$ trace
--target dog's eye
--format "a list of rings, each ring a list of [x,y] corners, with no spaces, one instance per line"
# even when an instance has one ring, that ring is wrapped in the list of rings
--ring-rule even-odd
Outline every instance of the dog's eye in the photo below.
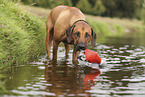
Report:
[[[78,37],[76,38],[80,37],[80,33],[79,32],[77,32],[73,34],[76,36],[74,37]]]
[[[85,36],[85,38],[90,38],[90,34],[87,32]]]

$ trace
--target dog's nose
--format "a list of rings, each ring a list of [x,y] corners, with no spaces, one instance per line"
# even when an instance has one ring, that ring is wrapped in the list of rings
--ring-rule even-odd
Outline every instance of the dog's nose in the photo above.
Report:
[[[80,44],[79,47],[79,49],[83,50],[87,49],[86,48],[85,44]]]

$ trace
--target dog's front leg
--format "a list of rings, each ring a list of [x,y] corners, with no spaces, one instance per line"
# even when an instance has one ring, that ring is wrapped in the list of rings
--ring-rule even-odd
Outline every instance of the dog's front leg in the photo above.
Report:
[[[68,55],[70,49],[70,45],[65,43],[66,54],[65,52],[66,56],[67,59]]]
[[[59,42],[57,42],[53,41],[53,60],[57,60],[57,53]]]
[[[74,65],[78,64],[78,60],[77,57],[79,53],[79,51],[73,50],[73,64],[76,64]]]

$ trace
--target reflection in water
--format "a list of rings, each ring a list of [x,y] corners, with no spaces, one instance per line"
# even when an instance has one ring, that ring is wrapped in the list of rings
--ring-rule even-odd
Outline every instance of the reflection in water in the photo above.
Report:
[[[91,86],[95,85],[96,79],[95,81],[96,77],[100,74],[100,71],[97,69],[92,69],[88,67],[83,67],[83,68],[76,66],[75,66],[72,68],[67,65],[67,61],[65,61],[60,64],[59,65],[55,62],[48,63],[45,67],[45,78],[47,82],[48,83],[53,85],[51,87],[49,86],[46,87],[46,91],[52,92],[56,94],[56,96],[62,95],[67,96],[84,96],[89,95],[85,93],[86,88],[87,90],[91,88]]]
[[[89,72],[87,73],[86,74],[84,78],[84,85],[83,89],[90,90],[93,85],[95,85],[95,84],[97,81],[93,79],[97,79],[95,78],[101,74],[99,73],[101,73],[99,69],[91,69],[91,68],[85,71]]]

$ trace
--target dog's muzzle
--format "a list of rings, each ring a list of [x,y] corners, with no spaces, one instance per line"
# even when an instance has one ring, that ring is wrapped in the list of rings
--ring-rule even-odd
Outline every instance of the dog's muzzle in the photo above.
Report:
[[[85,50],[86,48],[86,44],[82,42],[80,44],[79,42],[76,46],[75,44],[75,49],[76,51]]]

